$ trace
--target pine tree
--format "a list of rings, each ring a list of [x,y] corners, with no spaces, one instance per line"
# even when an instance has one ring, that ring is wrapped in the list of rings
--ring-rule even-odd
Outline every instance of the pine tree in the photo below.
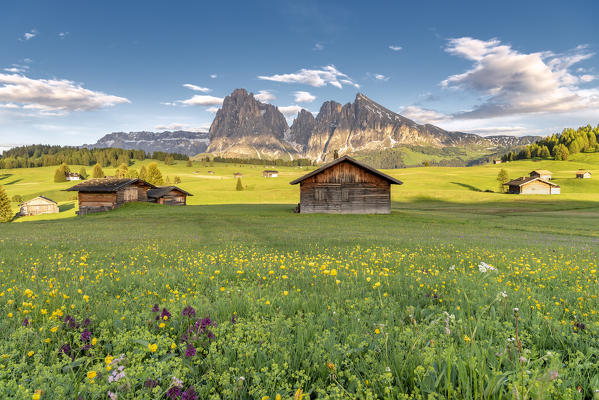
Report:
[[[148,179],[147,178],[147,171],[145,165],[142,165],[139,172],[139,179],[144,180]]]
[[[147,171],[147,178],[146,180],[147,182],[156,186],[160,186],[164,184],[164,182],[162,174],[158,167],[158,164],[155,162],[153,162],[149,164]]]
[[[192,160],[187,160],[186,166],[188,167],[192,167],[193,165]]]
[[[129,178],[139,178],[139,174],[137,170],[133,168],[129,168],[126,177]]]
[[[170,178],[168,175],[166,178],[166,182],[164,182],[168,185],[171,183]]]
[[[9,199],[2,185],[0,185],[0,223],[9,222],[13,219],[13,214]]]
[[[179,176],[175,176],[174,179],[174,184],[178,184],[181,183],[181,178]]]
[[[65,182],[67,181],[66,176],[65,167],[64,169],[64,165],[65,164],[61,165],[55,170],[54,178],[54,182]]]
[[[241,180],[241,178],[238,178],[237,181],[236,190],[238,191],[242,191],[244,190]]]
[[[499,181],[499,190],[500,192],[504,192],[505,190],[505,186],[503,185],[509,181],[509,177],[508,174],[506,170],[502,168],[499,172],[497,178],[498,183]]]
[[[104,178],[105,176],[105,175],[100,164],[96,164],[93,169],[92,174],[93,178]]]
[[[87,179],[89,175],[88,175],[85,167],[81,167],[80,172],[79,170],[79,174],[82,178],[83,179]]]
[[[118,178],[123,178],[127,177],[128,170],[128,166],[124,163],[123,163],[119,165],[115,172],[115,176]]]

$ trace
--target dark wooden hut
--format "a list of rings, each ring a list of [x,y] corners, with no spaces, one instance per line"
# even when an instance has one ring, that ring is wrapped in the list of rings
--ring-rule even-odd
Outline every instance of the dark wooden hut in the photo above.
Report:
[[[78,215],[84,215],[90,213],[112,210],[128,202],[133,202],[137,201],[144,202],[148,201],[147,194],[147,190],[155,188],[155,186],[145,181],[135,178],[102,178],[100,179],[93,179],[86,181],[65,190],[68,191],[78,191],[78,197],[79,208]]]
[[[192,194],[181,189],[175,186],[164,186],[148,190],[147,193],[148,201],[166,205],[186,205],[186,200],[187,196],[193,196]]]
[[[375,169],[359,162],[348,156],[343,156],[291,182],[292,185],[300,183],[300,196],[299,213],[330,213],[353,214],[390,214],[390,184],[402,185],[402,182]]]

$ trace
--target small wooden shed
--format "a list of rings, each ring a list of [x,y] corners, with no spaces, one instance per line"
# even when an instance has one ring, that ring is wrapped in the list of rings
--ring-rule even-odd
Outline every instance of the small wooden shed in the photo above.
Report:
[[[402,182],[348,156],[343,156],[291,182],[292,185],[300,183],[300,196],[299,213],[329,213],[352,214],[390,214],[390,184],[402,185]]]
[[[505,183],[508,188],[508,193],[513,194],[560,194],[560,186],[556,184],[537,177],[521,177]]]
[[[581,170],[576,172],[576,178],[583,179],[590,179],[592,176],[591,172],[586,170]]]
[[[236,172],[233,174],[234,178],[239,178],[243,177],[243,174],[239,172]]]
[[[181,189],[175,186],[162,186],[147,191],[148,201],[166,205],[186,205],[186,200],[187,196],[193,196],[192,194]]]
[[[78,196],[79,208],[78,215],[84,215],[90,213],[106,211],[116,208],[128,202],[133,202],[137,201],[144,202],[148,201],[147,194],[147,190],[155,188],[155,186],[147,182],[137,178],[100,178],[86,181],[65,190],[68,191],[78,191]]]
[[[502,160],[500,159],[494,159],[493,162],[493,164],[501,164],[502,162]]]
[[[82,176],[79,174],[74,172],[70,172],[66,174],[66,179],[67,181],[71,181],[82,180]]]
[[[59,213],[59,209],[58,204],[54,201],[50,199],[43,196],[39,196],[27,201],[20,204],[20,209],[19,216],[27,216],[56,213]]]
[[[278,177],[278,171],[276,170],[264,170],[262,174],[264,178],[274,178]]]
[[[534,170],[529,173],[529,177],[539,178],[542,180],[548,181],[551,180],[552,176],[552,172],[547,170]]]

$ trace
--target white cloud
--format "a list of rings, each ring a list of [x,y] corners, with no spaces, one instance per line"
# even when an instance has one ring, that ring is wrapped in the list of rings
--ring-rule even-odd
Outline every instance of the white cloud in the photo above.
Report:
[[[598,88],[582,90],[576,85],[590,78],[571,74],[569,70],[574,64],[594,56],[582,45],[565,54],[555,54],[551,52],[522,53],[496,39],[485,41],[466,37],[449,40],[446,50],[449,54],[460,56],[473,61],[473,66],[464,73],[450,76],[441,83],[441,87],[468,90],[484,95],[483,102],[466,111],[453,114],[457,118],[490,118],[500,116],[531,113],[545,113],[566,112],[590,108],[599,108],[599,92]]]
[[[255,99],[256,99],[261,102],[268,103],[272,100],[276,99],[276,96],[271,92],[267,90],[261,90],[256,94],[254,95]]]
[[[392,45],[387,46],[393,51],[398,51],[402,50],[402,46]]]
[[[195,95],[191,98],[186,100],[178,101],[178,103],[191,106],[212,106],[221,105],[225,99],[208,95]]]
[[[37,36],[38,33],[37,30],[33,29],[29,32],[26,32],[23,36],[21,40],[23,40],[27,41]]]
[[[175,102],[160,102],[161,105],[170,106],[177,106],[177,103]]]
[[[359,85],[354,82],[350,77],[340,71],[333,65],[329,65],[319,69],[301,69],[295,73],[283,74],[277,74],[270,76],[258,76],[258,79],[286,83],[297,83],[306,84],[315,87],[322,87],[328,84],[338,88],[342,88],[342,83],[359,88]]]
[[[289,118],[294,116],[298,114],[298,113],[304,108],[298,105],[291,105],[289,106],[281,106],[277,107],[280,112],[286,117]]]
[[[24,72],[24,71],[25,70],[18,67],[12,67],[8,68],[5,68],[3,69],[5,72],[14,73],[16,74]]]
[[[210,78],[215,79],[219,76],[216,74],[212,74],[211,73]]]
[[[294,94],[295,98],[295,102],[304,103],[309,103],[315,100],[316,98],[315,96],[310,93],[306,91],[296,91]]]
[[[66,80],[59,80],[33,79],[20,75],[0,74],[0,102],[6,102],[21,105],[23,109],[37,110],[48,115],[62,114],[72,111],[89,111],[124,103],[131,103],[128,99],[83,88],[80,84]]]
[[[322,51],[324,49],[324,45],[320,43],[316,43],[313,48],[313,50],[318,51]]]
[[[580,77],[581,82],[586,83],[590,82],[597,79],[597,76],[586,74],[581,76]]]
[[[0,104],[0,108],[9,109],[16,109],[20,108],[20,106],[16,104],[12,103],[6,103],[4,104]]]
[[[57,35],[62,39],[63,39],[70,33],[68,32],[61,32]]]
[[[211,113],[216,113],[220,108],[221,107],[217,107],[213,106],[208,108],[205,110]]]
[[[169,124],[159,125],[155,126],[154,130],[163,131],[179,131],[184,130],[182,131],[197,132],[205,132],[208,130],[204,127],[195,127],[191,125],[183,123],[178,123],[174,122]]]
[[[183,87],[185,87],[194,91],[198,91],[204,93],[208,93],[212,91],[212,89],[204,87],[197,86],[197,85],[190,84],[186,83],[188,84],[183,84]]]
[[[400,110],[400,114],[417,122],[423,124],[435,124],[441,121],[445,120],[449,118],[448,116],[439,112],[433,110],[421,108],[417,106],[410,106],[404,107]]]
[[[385,76],[381,74],[375,74],[374,77],[376,80],[388,81],[390,78]]]

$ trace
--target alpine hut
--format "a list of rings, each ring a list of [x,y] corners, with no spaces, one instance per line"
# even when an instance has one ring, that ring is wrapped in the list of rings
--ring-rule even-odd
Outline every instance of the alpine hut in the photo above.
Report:
[[[39,196],[27,201],[20,204],[20,209],[19,216],[28,216],[44,214],[59,213],[59,208],[56,202],[50,199],[43,196]]]
[[[529,177],[539,178],[542,180],[548,181],[551,180],[552,176],[552,172],[547,170],[534,170],[529,173]]]
[[[590,179],[592,176],[591,172],[586,170],[580,170],[576,172],[576,178],[583,179]]]
[[[264,178],[274,178],[278,177],[278,171],[276,170],[264,170],[262,174]]]
[[[150,189],[147,192],[148,201],[166,205],[186,205],[186,200],[187,196],[193,196],[192,194],[181,189],[175,186],[163,186]]]
[[[128,202],[133,202],[137,201],[144,202],[148,201],[147,191],[156,187],[147,182],[137,178],[100,178],[98,179],[92,179],[78,184],[65,190],[67,191],[78,191],[78,197],[79,208],[78,215],[84,215],[90,213],[112,210]]]
[[[78,173],[72,172],[68,172],[70,173],[66,173],[65,176],[67,181],[71,181],[82,180],[82,176]]]
[[[521,177],[510,181],[505,184],[508,188],[508,193],[513,194],[560,194],[560,186],[556,184],[537,177]]]
[[[348,156],[343,156],[291,182],[292,185],[300,184],[300,196],[299,213],[329,213],[352,214],[390,214],[390,184],[402,185],[402,182]]]

